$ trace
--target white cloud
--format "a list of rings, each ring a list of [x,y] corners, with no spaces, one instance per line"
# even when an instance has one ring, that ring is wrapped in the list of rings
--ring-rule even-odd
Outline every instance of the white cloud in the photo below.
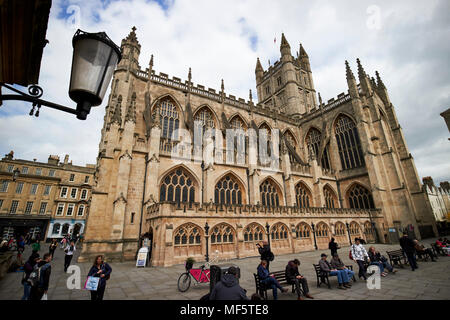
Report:
[[[450,104],[449,90],[450,71],[448,58],[450,29],[445,13],[450,9],[446,0],[421,2],[401,1],[373,1],[369,3],[355,0],[343,2],[331,1],[274,1],[264,0],[236,1],[186,0],[162,1],[163,7],[155,1],[134,0],[106,1],[59,0],[53,3],[47,34],[50,42],[44,50],[40,80],[45,92],[44,98],[61,104],[75,106],[67,95],[72,52],[71,39],[76,30],[67,23],[72,21],[71,12],[65,12],[69,5],[80,6],[80,28],[90,32],[105,31],[118,45],[134,24],[137,28],[137,35],[141,45],[140,66],[145,69],[153,53],[156,71],[186,79],[188,68],[192,67],[193,81],[216,89],[220,89],[220,80],[224,78],[226,93],[247,99],[250,87],[255,93],[254,70],[257,56],[266,68],[268,59],[273,63],[279,58],[280,34],[284,32],[295,55],[301,41],[310,57],[315,85],[325,101],[347,90],[345,75],[344,60],[348,59],[356,75],[355,57],[360,58],[367,72],[374,76],[374,70],[379,70],[391,96],[420,176],[432,175],[436,180],[450,179],[449,166],[450,151],[447,138],[449,134],[440,115]],[[9,102],[0,108],[0,152],[6,153],[14,148],[17,157],[46,161],[49,154],[69,154],[76,164],[94,163],[97,156],[105,104],[92,110],[87,121],[77,121],[74,116],[47,109],[42,111],[39,119],[28,117],[29,105]],[[380,8],[381,28],[376,30],[366,28],[369,4]]]

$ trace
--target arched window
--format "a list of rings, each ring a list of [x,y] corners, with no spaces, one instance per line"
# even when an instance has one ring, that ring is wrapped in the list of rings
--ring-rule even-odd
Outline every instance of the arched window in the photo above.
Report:
[[[335,235],[338,236],[344,236],[346,234],[345,225],[343,223],[339,222],[338,221],[335,225]]]
[[[271,179],[267,179],[260,185],[260,189],[261,201],[262,206],[274,207],[280,205],[280,201],[279,194],[282,194],[278,191],[278,187],[275,184]]]
[[[271,227],[271,239],[274,240],[283,240],[288,239],[288,229],[285,224],[279,223],[277,223]]]
[[[172,133],[179,128],[180,120],[179,113],[173,101],[169,98],[164,98],[159,104],[159,110],[161,127],[162,129],[161,134],[161,138],[170,139],[172,138]],[[178,135],[176,135],[174,140],[178,140]]]
[[[228,225],[223,223],[216,226],[212,229],[210,239],[211,237],[211,244],[229,243],[233,243],[234,241],[234,232],[232,228]]]
[[[263,241],[265,233],[265,232],[262,226],[256,223],[252,223],[245,228],[244,233],[244,241],[247,242],[254,242]]]
[[[301,223],[296,226],[296,235],[297,239],[300,238],[310,238],[311,233],[311,229],[310,226],[305,223]]]
[[[270,157],[272,153],[272,139],[271,141],[272,135],[270,134],[272,134],[271,130],[267,123],[263,122],[259,127],[259,133],[260,139],[266,139],[267,141],[267,155]],[[258,144],[259,142],[261,140],[258,140]]]
[[[335,126],[335,135],[338,147],[339,153],[340,158],[343,170],[361,167],[364,166],[364,160],[359,137],[358,131],[355,123],[347,116],[342,115],[337,118]]]
[[[375,207],[373,199],[371,192],[364,187],[358,184],[356,184],[349,190],[348,195],[348,199],[350,208],[363,209],[374,209]]]
[[[325,186],[324,189],[324,195],[326,208],[335,208],[335,206],[336,196],[334,192],[329,186]]]
[[[62,228],[62,233],[60,234],[64,235],[68,234],[69,229],[70,225],[67,223],[65,223]]]
[[[214,115],[210,109],[206,107],[203,107],[195,113],[194,117],[194,121],[199,121],[202,123],[204,132],[207,129],[216,127],[214,119],[215,119]]]
[[[160,202],[169,201],[167,202],[186,203],[193,203],[195,200],[195,187],[192,179],[190,175],[182,168],[178,168],[165,176],[161,183],[160,190]]]
[[[230,174],[229,174],[224,177],[216,184],[215,189],[215,204],[223,204],[230,205],[230,204],[237,205],[235,204],[242,205],[242,194],[243,190],[241,190],[239,183],[238,184],[237,179]]]
[[[299,208],[309,208],[310,206],[310,200],[312,199],[311,194],[305,185],[301,182],[300,182],[295,186],[296,198],[296,203]]]
[[[349,227],[350,235],[358,235],[360,234],[360,230],[359,225],[355,222],[351,222]]]
[[[316,228],[316,236],[319,237],[328,237],[328,233],[329,231],[328,226],[324,223],[319,223]]]
[[[368,221],[367,220],[364,224],[364,232],[366,236],[372,236],[374,234],[374,230],[372,224]]]
[[[57,223],[53,225],[52,234],[59,234],[61,226],[59,223]]]
[[[306,142],[308,149],[308,153],[311,158],[312,156],[311,152],[313,152],[316,159],[320,156],[320,152],[321,142],[322,137],[320,131],[315,128],[311,128],[308,133],[306,138]],[[329,170],[331,167],[330,163],[331,163],[328,150],[329,146],[329,144],[327,144],[323,152],[321,161],[321,165],[323,169]]]
[[[294,149],[295,150],[297,151],[297,143],[295,138],[292,133],[288,130],[284,133],[283,137],[287,138],[286,139]],[[294,164],[295,160],[292,154],[290,153],[289,152],[289,157],[292,164],[293,162]],[[281,144],[280,145],[281,147]]]
[[[201,243],[201,235],[200,228],[193,224],[189,223],[181,226],[174,232],[174,245],[177,246],[196,245],[200,245]]]
[[[230,124],[232,128],[237,130],[241,130],[245,132],[247,131],[247,126],[240,116],[236,115],[231,119]]]

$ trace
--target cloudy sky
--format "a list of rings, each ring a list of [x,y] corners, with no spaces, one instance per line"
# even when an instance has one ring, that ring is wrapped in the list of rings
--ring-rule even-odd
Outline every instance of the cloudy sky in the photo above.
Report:
[[[77,28],[91,32],[105,31],[117,44],[129,33],[132,26],[136,26],[138,39],[142,46],[139,60],[142,70],[148,66],[150,55],[154,54],[154,70],[185,79],[191,66],[194,83],[217,89],[223,77],[227,93],[247,99],[249,89],[255,90],[254,70],[257,56],[264,66],[279,59],[279,47],[281,32],[285,33],[295,56],[300,41],[309,54],[316,88],[325,101],[347,90],[344,61],[348,59],[356,75],[356,57],[360,58],[366,71],[372,76],[377,69],[388,89],[420,176],[432,176],[436,182],[450,179],[450,135],[443,119],[439,114],[450,107],[450,23],[448,17],[450,2],[446,0],[412,1],[276,1],[256,0],[252,1],[174,0],[133,0],[101,1],[53,0],[47,35],[49,43],[44,50],[39,84],[45,89],[43,98],[65,105],[74,106],[68,95],[72,50],[71,39]],[[0,150],[1,156],[14,149],[16,158],[46,161],[49,154],[69,154],[74,164],[94,163],[97,155],[105,104],[92,110],[86,121],[80,121],[71,115],[44,108],[39,118],[28,116],[30,105],[19,102],[5,102],[0,109]]]

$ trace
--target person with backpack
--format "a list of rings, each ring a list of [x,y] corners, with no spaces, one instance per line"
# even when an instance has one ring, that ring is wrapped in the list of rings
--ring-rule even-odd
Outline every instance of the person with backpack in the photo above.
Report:
[[[359,270],[358,274],[359,278],[364,278],[362,279],[367,280],[367,278],[365,266],[365,262],[369,264],[369,257],[367,252],[363,245],[361,243],[359,238],[355,238],[355,242],[351,247],[349,254],[349,258],[354,261],[358,264]]]
[[[34,267],[34,270],[30,273],[29,279],[32,285],[30,295],[30,300],[38,301],[42,299],[45,293],[45,296],[48,291],[51,272],[51,264],[52,256],[48,253],[43,255],[43,260],[39,261]]]
[[[256,244],[257,248],[258,246],[258,251],[261,257],[261,261],[264,260],[267,262],[266,268],[269,272],[269,268],[270,262],[274,260],[274,255],[270,248],[270,247],[267,241],[263,241],[263,245],[262,248],[260,244]]]
[[[69,245],[65,248],[64,252],[65,252],[64,268],[64,272],[67,272],[67,270],[70,265],[71,261],[73,257],[74,252],[76,249],[75,245],[73,241],[71,241]]]
[[[111,271],[112,273],[112,268],[105,262],[102,255],[98,255],[95,259],[94,263],[89,272],[88,276],[98,277],[100,278],[97,289],[96,291],[91,290],[91,300],[95,301],[99,301],[103,300],[104,293],[106,288],[106,282],[110,277]]]
[[[337,255],[337,250],[340,249],[339,244],[335,242],[335,238],[331,238],[330,242],[329,243],[329,248],[331,252],[331,256],[333,257],[336,253]]]
[[[30,296],[31,288],[32,286],[30,281],[29,278],[33,270],[35,265],[40,261],[39,255],[35,256],[37,255],[32,254],[24,265],[24,270],[23,277],[21,282],[24,287],[24,293],[21,300],[29,300]]]

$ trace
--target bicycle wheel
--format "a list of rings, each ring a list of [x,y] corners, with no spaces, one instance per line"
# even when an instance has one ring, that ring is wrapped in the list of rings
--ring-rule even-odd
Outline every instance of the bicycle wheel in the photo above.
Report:
[[[178,289],[180,292],[184,292],[188,290],[190,286],[191,282],[191,278],[189,273],[187,272],[182,274],[181,274],[178,280]]]

